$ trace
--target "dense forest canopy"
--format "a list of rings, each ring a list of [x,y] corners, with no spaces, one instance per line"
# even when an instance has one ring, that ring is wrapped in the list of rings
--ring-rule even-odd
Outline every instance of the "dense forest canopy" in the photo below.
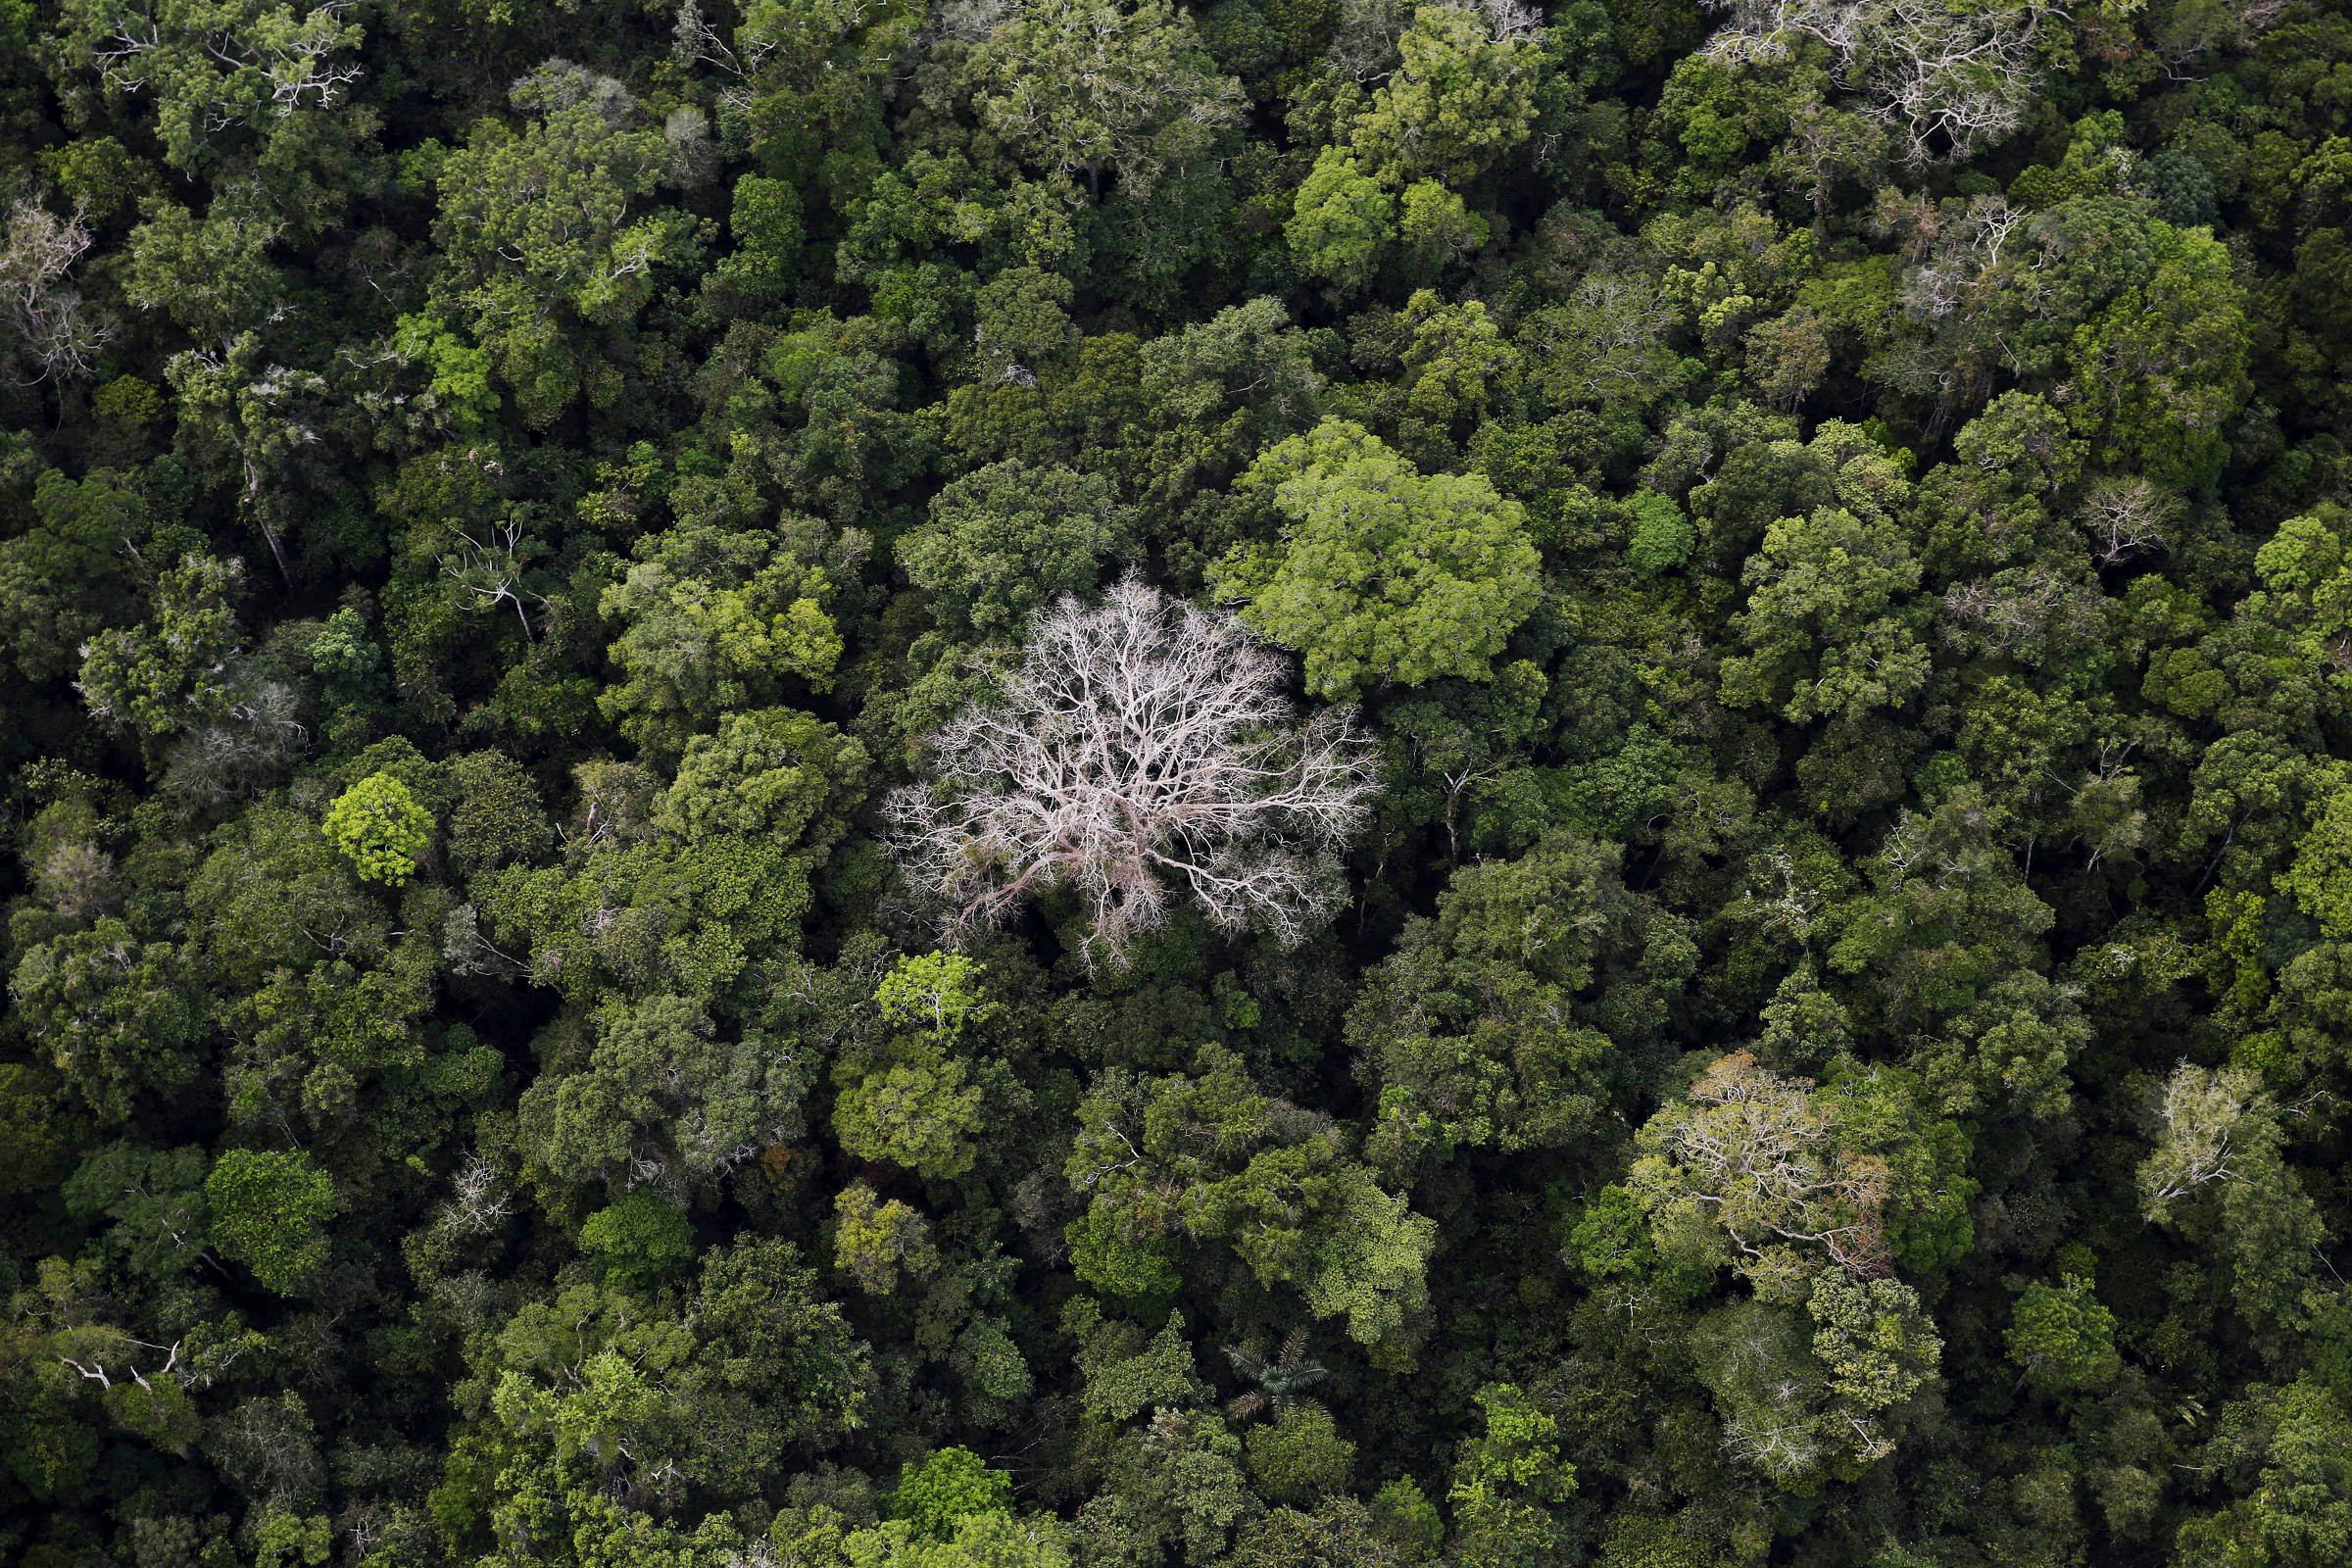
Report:
[[[23,1568],[1761,1568],[2333,1567],[2352,1557],[2352,8],[2337,0],[0,0],[0,1563]]]

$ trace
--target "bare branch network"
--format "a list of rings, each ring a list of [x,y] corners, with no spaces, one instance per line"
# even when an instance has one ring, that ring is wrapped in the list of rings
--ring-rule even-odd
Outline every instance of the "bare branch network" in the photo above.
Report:
[[[1811,36],[1837,52],[1841,80],[1870,99],[1869,113],[1900,136],[1904,161],[1916,168],[1936,160],[1938,146],[1954,161],[2016,130],[2033,102],[2036,60],[2033,49],[2046,17],[2063,13],[2041,3],[1986,8],[1949,4],[1947,0],[1707,0],[1711,8],[1732,12],[1731,22],[1706,44],[1705,53],[1732,64],[1777,65],[1788,60],[1792,39]]]
[[[1192,607],[1130,575],[1093,609],[1067,596],[1037,613],[1022,660],[995,700],[967,707],[933,737],[933,779],[896,792],[886,805],[910,880],[946,906],[943,923],[950,937],[1006,920],[1026,900],[1052,889],[1074,889],[1091,908],[1084,955],[1089,963],[1123,960],[1137,936],[1166,924],[1175,901],[1189,896],[1220,930],[1257,927],[1293,944],[1344,898],[1334,854],[1366,819],[1379,768],[1348,709],[1328,709],[1300,723],[1285,694],[1286,663],[1228,612]]]
[[[14,334],[19,354],[35,368],[26,385],[50,379],[87,377],[95,368],[97,352],[112,338],[112,327],[85,309],[81,296],[68,281],[72,269],[94,242],[82,209],[61,220],[30,196],[20,196],[8,211],[5,230],[0,232],[0,334]],[[0,342],[0,368],[10,364],[4,342]]]

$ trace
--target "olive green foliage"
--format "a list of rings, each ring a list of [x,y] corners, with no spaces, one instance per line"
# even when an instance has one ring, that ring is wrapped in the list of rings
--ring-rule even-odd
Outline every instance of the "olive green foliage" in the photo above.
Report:
[[[1056,468],[1036,469],[1011,461],[982,468],[943,489],[931,504],[929,523],[902,537],[896,549],[909,580],[933,593],[942,624],[982,638],[1012,635],[1029,613],[1065,592],[1092,593],[1104,561],[1134,552],[1133,524],[1111,487],[1099,477]]]
[[[98,1568],[2340,1568],[2352,1550],[2352,0],[0,0],[0,1566]]]
[[[1511,1152],[1569,1144],[1604,1115],[1620,1053],[1641,1043],[1627,1026],[1658,1005],[1688,960],[1683,935],[1624,892],[1615,851],[1570,835],[1549,836],[1517,860],[1463,867],[1452,878],[1434,920],[1408,925],[1396,954],[1371,977],[1350,1018],[1350,1036],[1364,1051],[1381,1087],[1382,1136],[1411,1141],[1423,1120],[1442,1147],[1492,1145]],[[1602,1019],[1622,1020],[1615,1040],[1599,1026]]]
[[[909,1026],[943,1040],[958,1039],[968,1028],[989,1018],[998,1010],[981,986],[986,967],[959,954],[934,953],[901,957],[876,989],[874,999],[884,1019],[892,1024]]]
[[[1344,1318],[1348,1336],[1367,1346],[1401,1346],[1415,1336],[1428,1299],[1426,1264],[1435,1240],[1433,1223],[1381,1186],[1371,1171],[1351,1158],[1328,1122],[1255,1091],[1232,1053],[1204,1047],[1195,1074],[1144,1079],[1117,1068],[1098,1077],[1079,1106],[1080,1131],[1065,1169],[1092,1200],[1068,1232],[1079,1278],[1116,1295],[1146,1296],[1170,1289],[1178,1280],[1179,1248],[1188,1243],[1228,1246],[1262,1285],[1287,1283],[1300,1292],[1314,1317]]]
[[[1338,147],[1327,147],[1320,152],[1313,170],[1298,187],[1292,216],[1286,220],[1285,233],[1299,270],[1309,276],[1325,279],[1337,290],[1354,290],[1369,282],[1396,228],[1396,199]]]
[[[2066,1275],[2056,1287],[2038,1282],[2028,1287],[2018,1298],[2007,1340],[2010,1356],[2023,1368],[2027,1380],[2037,1388],[2055,1392],[2100,1389],[2113,1381],[2122,1364],[2114,1347],[2115,1318],[2093,1296],[2089,1280]]]
[[[205,1179],[204,1196],[212,1216],[209,1232],[223,1254],[246,1265],[261,1284],[282,1295],[301,1291],[324,1262],[327,1250],[326,1224],[337,1208],[332,1179],[304,1153],[231,1150],[222,1155]]]
[[[1626,507],[1632,522],[1626,549],[1626,563],[1638,573],[1650,576],[1683,565],[1689,559],[1695,541],[1693,529],[1672,498],[1653,491],[1639,492]]]
[[[1491,1563],[1538,1560],[1559,1547],[1562,1521],[1556,1508],[1577,1491],[1576,1468],[1560,1458],[1557,1441],[1559,1422],[1514,1384],[1494,1384],[1479,1390],[1474,1400],[1483,1415],[1483,1431],[1462,1445],[1447,1496],[1460,1537],[1460,1549],[1466,1561]]]
[[[1250,1429],[1246,1442],[1249,1468],[1261,1493],[1273,1501],[1300,1503],[1347,1491],[1357,1446],[1341,1436],[1329,1411],[1314,1407],[1297,1407],[1284,1412],[1271,1423]]]
[[[940,1260],[928,1224],[921,1214],[900,1200],[880,1200],[872,1188],[858,1182],[842,1190],[835,1200],[836,1223],[834,1246],[837,1266],[866,1292],[885,1295],[898,1287],[903,1277],[919,1279],[933,1272]]]
[[[947,1055],[934,1048],[916,1047],[844,1090],[836,1105],[833,1126],[844,1148],[858,1156],[900,1166],[939,1180],[963,1175],[980,1154],[978,1137],[985,1123],[985,1091],[964,1059]]]

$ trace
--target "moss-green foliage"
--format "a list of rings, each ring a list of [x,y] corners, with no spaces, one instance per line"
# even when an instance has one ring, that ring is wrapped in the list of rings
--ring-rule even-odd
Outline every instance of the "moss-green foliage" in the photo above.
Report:
[[[904,1276],[919,1280],[937,1267],[940,1258],[924,1217],[901,1200],[879,1200],[873,1189],[859,1182],[846,1188],[835,1198],[836,1227],[833,1240],[836,1265],[864,1291],[884,1295],[897,1288]]]
[[[2021,1365],[2030,1384],[2048,1392],[2095,1391],[2113,1381],[2122,1364],[2113,1345],[2115,1318],[2092,1295],[2090,1280],[2069,1275],[2056,1286],[2038,1282],[2028,1286],[2018,1298],[2007,1339],[2009,1355]]]
[[[1245,1441],[1250,1472],[1264,1495],[1277,1502],[1302,1503],[1347,1491],[1357,1446],[1341,1436],[1329,1411],[1314,1406],[1287,1410],[1269,1424],[1252,1428]]]
[[[884,1499],[888,1516],[906,1521],[917,1534],[941,1541],[955,1536],[959,1522],[973,1515],[1011,1513],[1012,1480],[1005,1472],[989,1468],[980,1456],[961,1446],[951,1446],[935,1451],[918,1465],[910,1462],[903,1468],[899,1484]]]
[[[997,1011],[981,985],[986,967],[959,954],[934,953],[902,956],[877,988],[874,999],[886,1022],[920,1029],[942,1040],[954,1040]]]
[[[1696,539],[1691,525],[1671,497],[1644,490],[1632,498],[1627,507],[1631,524],[1626,550],[1626,563],[1637,572],[1649,577],[1682,565],[1689,560]]]
[[[692,1227],[687,1217],[655,1194],[641,1189],[623,1196],[619,1201],[589,1216],[582,1225],[578,1242],[582,1252],[604,1259],[608,1278],[624,1284],[652,1279],[693,1255]]]

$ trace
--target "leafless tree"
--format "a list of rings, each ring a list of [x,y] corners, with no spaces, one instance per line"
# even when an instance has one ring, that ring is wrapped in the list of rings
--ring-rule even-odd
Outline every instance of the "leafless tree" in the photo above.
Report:
[[[1749,881],[1739,907],[1743,915],[1773,930],[1785,932],[1802,942],[1816,929],[1824,899],[1822,892],[1801,878],[1794,858],[1783,848],[1776,847],[1750,858],[1748,872]]]
[[[1466,8],[1473,10],[1487,23],[1491,37],[1496,44],[1534,40],[1542,34],[1545,23],[1542,11],[1524,0],[1475,0]]]
[[[1773,170],[1806,195],[1813,213],[1812,225],[1817,234],[1825,232],[1834,191],[1839,181],[1850,179],[1866,186],[1880,176],[1889,150],[1885,125],[1836,107],[1812,94],[1798,97],[1788,108],[1788,135],[1770,157]]]
[[[1735,64],[1775,65],[1788,58],[1790,39],[1811,36],[1837,53],[1841,80],[1867,99],[1870,113],[1898,133],[1904,160],[1917,167],[1943,155],[1957,160],[2018,128],[2033,98],[2034,44],[2046,8],[2037,3],[1992,8],[1956,7],[1943,0],[1710,0],[1732,14],[1730,22],[1707,45],[1709,54]]]
[[[2064,571],[2040,564],[2003,570],[1988,578],[1963,580],[1947,590],[1942,603],[1943,612],[1957,642],[1977,657],[2013,658],[2031,650],[2095,638],[2105,605],[2091,585]]]
[[[1004,920],[1030,897],[1057,887],[1076,891],[1091,907],[1084,954],[1089,962],[1123,959],[1136,936],[1165,924],[1176,899],[1189,895],[1219,929],[1258,926],[1294,943],[1342,897],[1331,854],[1365,820],[1378,766],[1348,709],[1328,709],[1299,724],[1284,692],[1286,665],[1230,613],[1184,605],[1130,575],[1096,609],[1067,596],[1036,614],[1023,658],[995,699],[966,708],[931,738],[933,779],[894,793],[887,806],[910,879],[943,904],[950,937]]]
[[[2101,566],[2115,566],[2138,555],[2166,548],[2171,529],[2182,507],[2177,497],[2146,480],[2135,476],[2104,479],[2093,485],[2083,499],[2080,517]]]
[[[2008,285],[2020,268],[2032,264],[2023,244],[2011,244],[2013,237],[2023,240],[2029,214],[2011,207],[2001,196],[1973,197],[1965,209],[1955,215],[1914,214],[1906,239],[1921,255],[1920,265],[1908,270],[1900,288],[1900,301],[1915,318],[1932,322],[1975,311]]]
[[[671,181],[685,188],[699,189],[710,185],[718,175],[722,155],[711,137],[710,118],[698,106],[684,104],[671,110],[665,118],[662,131],[669,150],[668,172]]]
[[[214,806],[250,797],[279,781],[307,748],[311,733],[301,718],[306,707],[302,691],[291,682],[271,676],[256,662],[239,658],[229,665],[230,688],[224,712],[188,730],[170,747],[162,786],[166,793]]]
[[[447,916],[442,927],[443,956],[457,975],[512,979],[527,977],[533,972],[530,963],[496,947],[481,931],[479,912],[474,905],[461,905]]]
[[[699,0],[682,0],[673,30],[673,57],[679,66],[690,71],[698,67],[716,70],[736,79],[721,89],[720,102],[738,112],[752,103],[755,78],[780,46],[780,38],[748,27],[739,29],[738,47],[730,45],[721,29],[706,18]]]
[[[16,340],[16,357],[30,367],[29,382],[90,375],[97,352],[111,336],[111,330],[86,311],[79,293],[68,281],[71,270],[94,241],[80,210],[62,220],[33,198],[20,197],[9,209],[5,235],[0,237],[0,321]]]
[[[85,923],[110,910],[117,902],[114,858],[92,842],[69,838],[52,846],[32,867],[34,886],[58,913],[76,923]]]
[[[1341,0],[1326,58],[1342,75],[1360,85],[1372,86],[1389,79],[1400,63],[1399,39],[1408,30],[1421,7],[1410,0]],[[1496,45],[1530,42],[1540,36],[1545,24],[1542,11],[1525,0],[1443,0],[1452,9],[1467,11],[1477,18]]]
[[[1904,136],[1906,160],[1916,166],[1931,162],[1939,143],[1952,159],[1969,158],[1982,144],[2003,138],[2019,126],[2033,98],[2034,45],[2041,17],[2040,7],[1961,9],[1936,0],[1894,0],[1868,22],[1867,64],[1854,74],[1874,100],[1874,113]]]
[[[500,1169],[477,1152],[470,1154],[454,1176],[452,1197],[441,1205],[440,1220],[451,1229],[468,1237],[490,1233],[512,1213],[514,1193]]]

